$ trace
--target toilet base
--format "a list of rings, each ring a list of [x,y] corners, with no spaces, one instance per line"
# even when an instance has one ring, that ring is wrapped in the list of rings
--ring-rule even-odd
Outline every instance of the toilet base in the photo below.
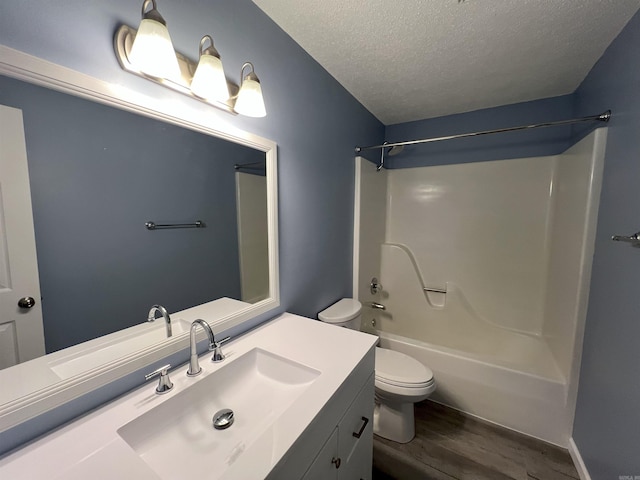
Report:
[[[411,402],[405,403],[388,402],[382,403],[376,399],[373,421],[373,430],[374,434],[399,443],[408,443],[414,438],[415,434],[414,403]]]

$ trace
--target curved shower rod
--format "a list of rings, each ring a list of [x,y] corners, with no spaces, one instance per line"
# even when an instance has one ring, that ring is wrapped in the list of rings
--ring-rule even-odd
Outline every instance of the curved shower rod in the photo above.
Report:
[[[395,147],[448,140],[486,135],[516,131],[538,128],[566,125],[577,123],[596,121],[608,122],[612,114],[611,110],[607,110],[602,114],[566,120],[550,122],[491,130],[477,132],[457,134],[453,135],[416,140],[390,143],[386,142],[382,144],[355,148],[355,152],[359,153],[365,150],[382,149],[384,156],[384,149]],[[380,167],[384,164],[382,159]]]

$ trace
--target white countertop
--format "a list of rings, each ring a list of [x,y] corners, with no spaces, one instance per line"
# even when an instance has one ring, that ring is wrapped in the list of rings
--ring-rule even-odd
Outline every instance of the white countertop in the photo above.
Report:
[[[76,480],[123,479],[134,478],[139,480],[160,478],[117,433],[118,429],[210,375],[254,348],[258,347],[290,359],[321,372],[318,377],[287,410],[270,429],[261,433],[239,454],[229,461],[226,470],[211,466],[205,478],[248,479],[265,477],[293,444],[366,355],[373,354],[376,337],[286,313],[225,345],[224,351],[228,358],[222,363],[214,364],[209,361],[210,353],[200,356],[200,363],[204,371],[201,376],[190,378],[186,376],[187,364],[172,370],[170,375],[175,387],[166,395],[156,395],[154,391],[157,381],[153,380],[124,396],[14,452],[0,459],[0,478],[15,480],[32,480],[38,478]],[[184,465],[184,479],[189,477],[189,465]],[[274,429],[277,429],[277,442],[273,441]]]

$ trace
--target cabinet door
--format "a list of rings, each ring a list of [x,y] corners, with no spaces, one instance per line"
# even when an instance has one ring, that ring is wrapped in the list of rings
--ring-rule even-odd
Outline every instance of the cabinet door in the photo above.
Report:
[[[336,468],[341,466],[341,460],[337,458],[338,444],[338,432],[336,428],[323,447],[301,480],[337,480],[339,469]]]
[[[338,457],[342,460],[338,472],[340,480],[370,480],[372,475],[373,433],[374,385],[374,375],[372,375],[358,395],[343,417],[338,427]]]

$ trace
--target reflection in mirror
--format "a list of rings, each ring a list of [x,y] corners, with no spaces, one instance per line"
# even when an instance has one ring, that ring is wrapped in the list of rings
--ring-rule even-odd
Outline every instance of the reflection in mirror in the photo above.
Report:
[[[35,299],[41,307],[46,354],[145,322],[151,305],[162,304],[171,313],[223,297],[252,304],[269,296],[269,276],[265,153],[246,146],[33,85],[12,78],[0,77],[0,104],[22,110],[33,213],[41,297]],[[202,228],[145,228],[146,221],[158,224],[182,224],[202,221]],[[31,358],[21,358],[18,350],[1,356],[1,369]],[[160,319],[154,323],[165,332]]]

